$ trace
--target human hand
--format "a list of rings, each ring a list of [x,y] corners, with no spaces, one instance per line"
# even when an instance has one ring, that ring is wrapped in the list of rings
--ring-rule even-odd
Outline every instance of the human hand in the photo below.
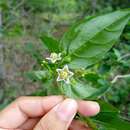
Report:
[[[91,130],[86,126],[78,121],[73,120],[74,117],[77,112],[81,113],[83,115],[87,116],[91,116],[96,115],[99,111],[99,106],[96,102],[88,101],[76,101],[72,99],[65,99],[61,96],[48,96],[46,97],[23,97],[19,98],[3,110],[0,113],[0,130],[19,130],[46,130]]]

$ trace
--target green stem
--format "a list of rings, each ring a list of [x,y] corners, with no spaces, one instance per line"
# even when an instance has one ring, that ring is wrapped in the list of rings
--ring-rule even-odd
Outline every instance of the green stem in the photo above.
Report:
[[[59,87],[62,95],[64,95],[64,89],[62,85],[62,82],[61,85]]]
[[[96,125],[89,117],[85,117],[81,115],[78,113],[79,117],[79,119],[85,123],[91,128],[94,130],[98,130],[97,126]]]
[[[48,65],[47,62],[43,62],[42,64],[46,67],[50,74],[52,75],[52,73],[53,73],[51,69]]]

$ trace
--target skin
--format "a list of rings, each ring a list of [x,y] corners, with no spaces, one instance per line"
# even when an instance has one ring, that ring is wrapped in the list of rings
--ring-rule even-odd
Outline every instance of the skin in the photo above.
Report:
[[[78,101],[71,99],[65,99],[61,96],[48,96],[46,97],[21,97],[17,99],[8,106],[3,110],[0,113],[0,130],[49,130],[91,130],[90,128],[79,121],[74,119],[75,114],[78,112],[85,116],[92,116],[96,115],[99,111],[100,109],[99,105],[95,102],[91,101],[86,101],[80,100],[82,101]]]

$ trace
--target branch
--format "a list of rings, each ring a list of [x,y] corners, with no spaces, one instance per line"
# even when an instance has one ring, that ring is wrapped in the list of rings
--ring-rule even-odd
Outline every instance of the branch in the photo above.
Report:
[[[130,57],[130,53],[126,54],[120,57],[119,60],[120,61],[125,58]]]
[[[129,78],[130,76],[130,74],[125,74],[127,75],[118,75],[115,77],[114,78],[111,82],[113,85],[116,81],[117,82],[118,79],[127,78]]]

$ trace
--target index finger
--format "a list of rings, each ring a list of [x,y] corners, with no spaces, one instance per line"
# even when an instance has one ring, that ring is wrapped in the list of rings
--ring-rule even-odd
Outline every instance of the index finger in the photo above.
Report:
[[[23,124],[29,118],[38,117],[42,116],[52,108],[56,105],[62,101],[63,101],[63,97],[61,96],[49,96],[47,97],[22,97],[18,99],[12,103],[2,111],[0,113],[0,127],[3,128],[16,128]]]

